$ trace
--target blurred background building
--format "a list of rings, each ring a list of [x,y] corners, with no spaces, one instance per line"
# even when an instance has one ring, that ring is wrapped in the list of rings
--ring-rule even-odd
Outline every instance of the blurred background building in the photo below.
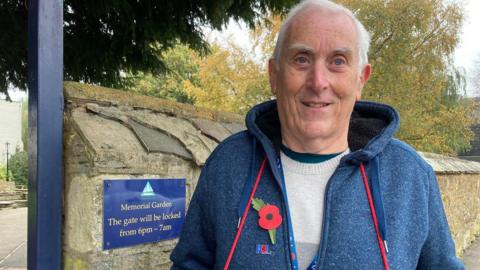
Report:
[[[0,100],[0,162],[4,165],[6,164],[7,152],[7,144],[8,146],[8,151],[10,156],[15,153],[16,149],[23,149],[23,145],[21,135],[21,130],[22,120],[21,122],[22,102],[8,102],[4,100]]]

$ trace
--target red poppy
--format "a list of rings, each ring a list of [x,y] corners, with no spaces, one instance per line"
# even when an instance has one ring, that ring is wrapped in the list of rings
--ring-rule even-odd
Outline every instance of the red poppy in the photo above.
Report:
[[[259,211],[259,217],[260,215],[259,223],[260,227],[267,230],[270,230],[278,228],[282,222],[282,217],[279,213],[279,209],[275,205],[271,205],[267,204],[262,207]]]

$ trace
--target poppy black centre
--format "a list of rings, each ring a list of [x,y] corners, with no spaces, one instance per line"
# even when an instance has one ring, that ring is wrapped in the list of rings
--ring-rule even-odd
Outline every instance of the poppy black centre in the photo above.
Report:
[[[272,220],[273,218],[273,214],[270,213],[266,215],[266,219],[268,220]]]

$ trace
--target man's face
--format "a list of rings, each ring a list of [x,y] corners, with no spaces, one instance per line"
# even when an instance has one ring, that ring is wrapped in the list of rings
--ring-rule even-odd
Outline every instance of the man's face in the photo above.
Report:
[[[366,65],[360,73],[358,67],[359,57],[357,37],[357,32],[353,21],[345,15],[311,9],[302,11],[293,19],[285,34],[278,66],[278,70],[274,60],[269,61],[269,74],[272,91],[277,97],[277,104],[281,125],[283,143],[294,151],[316,153],[330,153],[343,151],[348,147],[347,139],[350,116],[355,102],[360,98],[362,89],[370,74],[370,66]]]

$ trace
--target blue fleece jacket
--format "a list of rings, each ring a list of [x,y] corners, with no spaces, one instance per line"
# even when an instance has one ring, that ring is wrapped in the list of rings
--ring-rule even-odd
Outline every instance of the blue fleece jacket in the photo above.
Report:
[[[359,167],[361,163],[365,165],[371,187],[382,236],[388,243],[388,260],[390,269],[464,269],[462,262],[456,258],[454,244],[451,237],[434,172],[430,166],[408,145],[392,137],[399,124],[399,118],[394,109],[386,105],[368,102],[357,102],[351,117],[348,139],[351,153],[343,157],[338,167],[328,183],[325,192],[324,215],[321,241],[318,253],[319,261],[318,269],[383,269],[381,255]],[[189,207],[184,227],[178,243],[171,256],[174,269],[223,269],[236,232],[239,219],[247,205],[249,195],[263,159],[268,158],[268,165],[261,178],[255,197],[279,207],[283,222],[277,230],[276,244],[272,246],[267,232],[258,225],[259,216],[255,210],[250,209],[229,269],[291,269],[289,223],[282,184],[279,151],[281,140],[280,126],[275,100],[255,106],[247,115],[246,122],[248,130],[235,134],[220,144],[209,158],[203,170]],[[257,244],[269,244],[269,254],[257,254]]]

